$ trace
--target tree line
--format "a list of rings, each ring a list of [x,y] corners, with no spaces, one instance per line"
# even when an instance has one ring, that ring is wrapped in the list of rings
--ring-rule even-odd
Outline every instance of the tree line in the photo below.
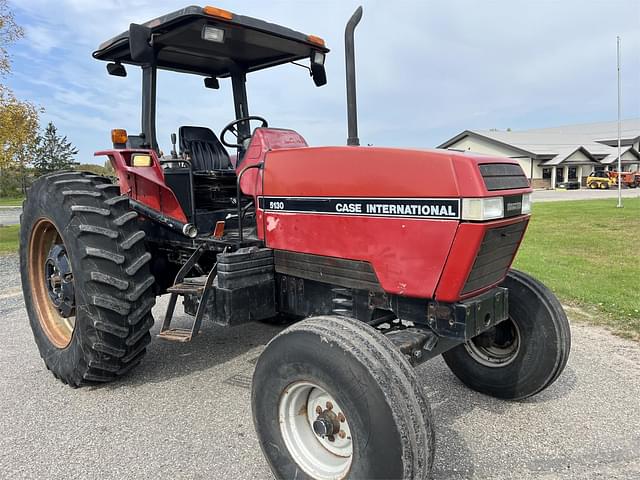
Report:
[[[44,109],[28,101],[18,99],[12,90],[1,81],[11,74],[11,58],[9,47],[24,37],[24,30],[17,23],[13,14],[9,8],[6,0],[0,0],[0,197],[23,195],[35,177],[58,170],[83,167],[94,172],[104,174],[107,166],[91,165],[79,165],[74,158],[78,151],[71,141],[59,133],[53,122],[49,122],[44,129],[40,129],[40,117]]]

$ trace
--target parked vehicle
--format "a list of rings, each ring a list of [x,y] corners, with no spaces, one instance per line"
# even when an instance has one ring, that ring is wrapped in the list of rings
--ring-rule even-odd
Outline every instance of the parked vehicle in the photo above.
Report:
[[[441,150],[413,150],[358,146],[353,36],[363,10],[358,8],[346,28],[348,147],[311,147],[295,130],[270,127],[266,119],[249,113],[246,84],[249,73],[307,59],[316,86],[326,84],[324,62],[329,50],[321,38],[217,8],[191,6],[138,25],[102,44],[93,57],[106,61],[109,74],[126,77],[126,65],[142,68],[142,133],[135,136],[116,128],[112,133],[113,147],[95,153],[110,159],[119,181],[87,173],[62,172],[39,178],[28,193],[21,224],[21,262],[24,297],[35,340],[45,364],[59,380],[74,387],[112,381],[139,365],[151,340],[152,310],[157,295],[171,294],[159,335],[164,340],[188,341],[198,334],[203,321],[231,327],[285,315],[296,322],[270,341],[256,364],[252,387],[253,420],[264,453],[276,478],[428,478],[434,454],[433,422],[427,397],[413,367],[440,355],[456,376],[471,389],[503,399],[520,399],[535,395],[553,383],[565,368],[570,348],[570,330],[563,308],[548,287],[526,274],[510,268],[531,217],[531,189],[517,160]],[[156,137],[156,75],[162,69],[203,76],[206,88],[231,78],[235,117],[217,136],[207,127],[181,125],[172,137],[172,155],[161,157]],[[173,328],[172,319],[179,298],[194,321],[190,329]],[[232,160],[224,147],[235,149],[237,159]]]
[[[606,171],[602,170],[598,170],[590,173],[587,179],[587,186],[592,189],[608,189],[613,186],[617,185],[615,177],[611,175],[611,172]]]
[[[616,186],[619,178],[620,178],[623,186],[629,188],[635,188],[640,186],[640,172],[621,172],[620,175],[617,171],[613,171],[609,173],[614,180]]]
[[[570,190],[580,189],[580,182],[576,180],[575,181],[571,180],[570,181],[564,182],[560,182],[556,184],[556,188]]]

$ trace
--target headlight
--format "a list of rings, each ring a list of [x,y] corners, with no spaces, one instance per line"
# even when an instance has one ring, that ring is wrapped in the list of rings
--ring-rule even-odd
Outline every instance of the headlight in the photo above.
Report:
[[[462,199],[462,220],[482,221],[503,218],[504,214],[504,202],[503,197],[492,197],[490,198],[466,198]]]
[[[524,214],[529,214],[531,213],[532,205],[532,195],[531,193],[527,193],[522,195],[522,204],[521,213]]]

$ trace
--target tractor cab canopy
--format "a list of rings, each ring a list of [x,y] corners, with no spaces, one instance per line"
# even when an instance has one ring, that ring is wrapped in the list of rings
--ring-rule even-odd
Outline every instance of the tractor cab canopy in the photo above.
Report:
[[[236,14],[213,7],[190,6],[146,22],[140,26],[134,24],[129,30],[101,44],[93,54],[95,59],[142,66],[149,57],[145,57],[144,46],[137,45],[140,27],[151,37],[141,39],[149,44],[149,51],[155,51],[155,63],[158,68],[188,73],[222,78],[230,76],[238,69],[246,73],[281,64],[309,58],[323,65],[324,55],[329,51],[321,38],[257,19]]]
[[[140,66],[143,72],[142,87],[142,134],[143,144],[158,151],[155,128],[156,90],[157,69],[161,69],[205,76],[205,86],[209,88],[219,88],[218,78],[231,78],[232,82],[238,138],[241,144],[251,137],[246,89],[246,74],[266,68],[306,59],[310,61],[309,69],[316,85],[321,86],[327,82],[324,66],[325,54],[329,52],[322,38],[301,33],[291,29],[210,6],[190,6],[139,25],[131,23],[129,30],[101,44],[93,54],[94,58],[110,62],[107,66],[109,74],[122,77],[127,75],[124,64]],[[243,147],[238,145],[238,156],[243,155]]]

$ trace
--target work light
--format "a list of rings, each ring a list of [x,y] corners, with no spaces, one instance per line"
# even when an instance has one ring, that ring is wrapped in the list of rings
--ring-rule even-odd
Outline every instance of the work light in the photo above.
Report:
[[[202,31],[202,39],[218,43],[224,43],[224,30],[222,29],[210,26],[205,26]]]
[[[314,51],[312,55],[312,61],[313,63],[323,65],[325,62],[325,57],[324,53],[316,51]]]

